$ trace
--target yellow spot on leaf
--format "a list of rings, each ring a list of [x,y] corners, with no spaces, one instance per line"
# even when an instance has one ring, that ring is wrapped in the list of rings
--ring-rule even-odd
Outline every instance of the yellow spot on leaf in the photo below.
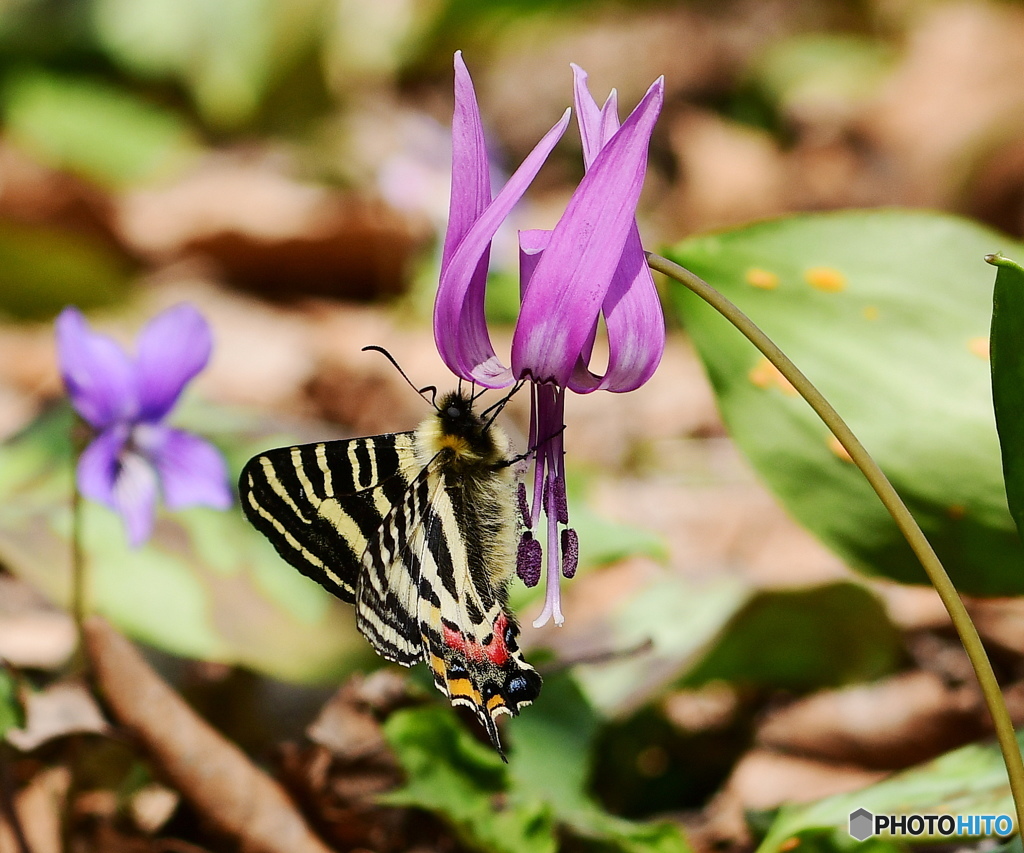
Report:
[[[966,507],[960,504],[955,504],[947,507],[947,513],[950,518],[954,520],[961,520],[967,513]]]
[[[759,388],[768,389],[774,386],[778,388],[785,394],[791,396],[797,396],[797,391],[778,369],[767,358],[763,357],[749,372],[748,377],[752,384]]]
[[[878,319],[880,314],[879,310],[876,306],[870,305],[863,308],[863,316],[870,321],[874,321]]]
[[[752,267],[745,272],[745,281],[751,286],[763,289],[775,289],[779,283],[779,276],[772,272],[760,268]]]
[[[982,336],[971,338],[968,342],[968,350],[973,354],[984,360],[989,360],[989,341],[988,337]]]
[[[853,462],[852,458],[846,449],[834,435],[830,435],[827,442],[828,449],[838,457],[845,462]]]
[[[828,267],[812,267],[805,271],[804,278],[812,287],[825,292],[840,292],[846,288],[846,277],[836,269]]]

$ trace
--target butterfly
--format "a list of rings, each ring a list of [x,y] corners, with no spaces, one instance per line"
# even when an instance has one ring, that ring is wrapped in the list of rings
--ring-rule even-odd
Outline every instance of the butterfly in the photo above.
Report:
[[[242,506],[250,522],[270,540],[284,560],[343,600],[354,604],[357,628],[383,658],[408,667],[425,659],[438,689],[453,703],[471,708],[504,759],[496,723],[499,714],[515,714],[538,697],[543,679],[524,659],[518,644],[519,628],[507,605],[507,589],[516,566],[516,481],[509,439],[487,414],[474,412],[474,398],[460,390],[446,394],[415,431],[273,449],[253,457],[242,470],[239,485]]]

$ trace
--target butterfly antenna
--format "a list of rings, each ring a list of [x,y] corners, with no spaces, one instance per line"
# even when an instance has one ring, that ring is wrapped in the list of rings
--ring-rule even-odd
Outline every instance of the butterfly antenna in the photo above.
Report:
[[[519,380],[506,396],[481,412],[481,416],[485,417],[493,411],[493,413],[487,422],[486,426],[490,427],[496,418],[511,399],[523,386],[527,380]]]
[[[388,351],[381,347],[376,345],[369,345],[362,348],[362,352],[375,351],[384,355],[398,371],[403,378],[414,391],[430,403],[432,407],[436,409],[436,399],[437,389],[435,385],[430,385],[419,388],[412,382],[393,356]],[[429,390],[430,396],[429,401],[425,395]]]

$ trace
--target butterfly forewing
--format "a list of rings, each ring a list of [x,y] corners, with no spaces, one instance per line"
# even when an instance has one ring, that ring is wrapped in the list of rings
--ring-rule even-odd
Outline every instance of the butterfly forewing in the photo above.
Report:
[[[361,566],[361,557],[369,542],[375,541],[384,518],[405,495],[410,477],[415,477],[421,467],[416,460],[411,432],[340,441],[334,441],[266,451],[248,462],[240,478],[241,505],[252,524],[265,534],[286,561],[345,601],[354,603]]]

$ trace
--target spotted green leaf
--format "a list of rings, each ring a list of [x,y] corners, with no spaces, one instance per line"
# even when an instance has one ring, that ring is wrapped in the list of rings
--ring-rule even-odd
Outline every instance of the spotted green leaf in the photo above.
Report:
[[[991,314],[991,278],[982,258],[995,250],[1017,248],[1006,237],[958,218],[922,212],[878,211],[798,216],[688,240],[669,249],[670,257],[719,288],[770,335],[828,398],[880,464],[921,525],[960,590],[977,596],[1024,593],[1024,551],[1007,507],[993,414],[988,361],[988,337]],[[731,435],[793,516],[857,568],[904,582],[924,583],[925,574],[868,484],[802,398],[732,326],[682,285],[670,284],[671,304],[700,352]]]

